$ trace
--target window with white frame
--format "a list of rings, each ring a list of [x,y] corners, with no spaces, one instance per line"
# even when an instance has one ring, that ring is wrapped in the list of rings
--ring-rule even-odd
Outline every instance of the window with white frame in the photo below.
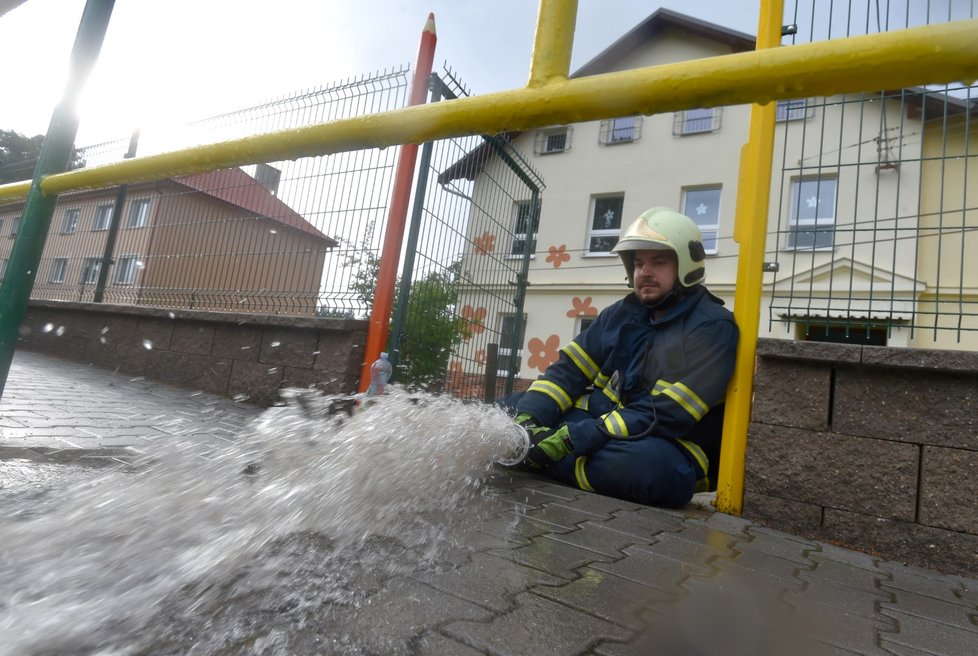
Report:
[[[593,196],[591,200],[587,247],[587,254],[591,255],[600,254],[608,254],[618,241],[623,211],[624,194]]]
[[[806,119],[808,116],[808,106],[807,99],[793,99],[789,100],[781,100],[777,101],[776,110],[776,121],[781,122]]]
[[[597,317],[595,316],[578,316],[575,321],[575,335],[579,335],[585,331],[592,324],[596,321]]]
[[[835,218],[837,181],[835,177],[820,176],[792,179],[789,200],[789,221],[786,249],[830,249],[834,247]]]
[[[20,218],[17,218],[12,221],[9,234],[10,238],[16,237],[19,229]]]
[[[85,259],[83,263],[82,271],[80,280],[80,284],[85,285],[93,285],[97,283],[101,265],[101,258],[90,257]]]
[[[692,187],[683,189],[682,200],[683,214],[693,219],[700,228],[704,248],[707,254],[716,254],[718,250],[718,239],[719,209],[721,194],[721,186]]]
[[[559,126],[561,127],[548,128],[537,130],[534,148],[535,154],[539,155],[557,153],[570,149],[572,129],[570,126]]]
[[[522,352],[522,342],[526,321],[526,315],[522,316],[522,321],[517,322],[517,314],[499,314],[499,340],[497,354],[497,376],[504,377],[511,375],[517,376],[520,372]]]
[[[5,277],[5,273],[9,260],[7,259],[0,259],[0,281]]]
[[[539,220],[539,211],[540,205],[538,201],[535,211],[531,200],[515,201],[514,208],[513,239],[510,251],[510,256],[523,257],[528,246],[530,257],[534,256],[536,245]],[[529,233],[529,244],[527,242]]]
[[[55,258],[52,260],[48,282],[52,284],[60,284],[64,283],[68,265],[68,261],[67,258]]]
[[[674,117],[674,134],[679,135],[685,135],[717,131],[720,127],[721,108],[711,108],[707,109],[695,109],[677,112]]]
[[[602,121],[600,125],[599,138],[599,143],[607,145],[626,143],[636,141],[640,138],[642,120],[640,116],[631,116]]]
[[[76,232],[80,213],[80,208],[71,208],[65,210],[62,219],[60,231],[61,234],[72,234]]]
[[[113,284],[128,285],[134,283],[139,269],[142,265],[138,255],[126,255],[116,259],[113,277]]]
[[[129,211],[125,226],[127,228],[141,228],[147,226],[149,222],[150,199],[141,199],[130,202]]]
[[[99,205],[96,209],[92,227],[92,231],[101,231],[108,230],[110,226],[114,207],[111,205]]]

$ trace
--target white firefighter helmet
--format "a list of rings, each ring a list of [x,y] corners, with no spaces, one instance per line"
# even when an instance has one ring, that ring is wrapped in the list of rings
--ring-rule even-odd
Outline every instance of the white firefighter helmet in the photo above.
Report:
[[[655,207],[644,212],[634,221],[622,229],[619,241],[611,251],[618,253],[621,258],[626,270],[630,287],[633,282],[634,267],[632,252],[639,250],[653,250],[670,249],[676,253],[678,261],[678,281],[684,287],[690,287],[703,282],[705,274],[705,251],[700,230],[695,222],[687,216],[664,207]]]

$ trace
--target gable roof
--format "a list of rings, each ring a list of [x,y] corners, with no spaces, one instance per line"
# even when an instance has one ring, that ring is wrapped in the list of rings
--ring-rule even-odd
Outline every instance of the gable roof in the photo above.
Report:
[[[753,51],[756,46],[756,37],[667,9],[660,8],[589,61],[572,74],[571,78],[583,77],[605,73],[618,61],[630,52],[666,29],[673,28],[727,45],[735,52]]]
[[[258,216],[267,218],[326,242],[328,247],[335,247],[339,243],[321,232],[285,203],[268,191],[262,184],[239,168],[235,167],[191,175],[172,178],[174,182]]]

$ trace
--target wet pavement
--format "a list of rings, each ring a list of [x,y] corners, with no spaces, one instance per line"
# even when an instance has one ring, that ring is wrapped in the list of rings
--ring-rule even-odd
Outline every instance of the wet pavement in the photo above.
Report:
[[[206,596],[175,595],[159,603],[153,622],[125,645],[75,643],[69,653],[330,654],[584,654],[616,656],[655,654],[896,654],[978,655],[978,581],[912,567],[766,529],[741,519],[697,509],[680,512],[657,510],[556,485],[530,475],[500,469],[489,478],[477,523],[444,518],[452,532],[437,550],[429,550],[424,533],[368,541],[361,549],[330,556],[330,536],[303,532],[268,545],[250,565],[207,585]],[[204,468],[211,453],[236,440],[261,410],[244,404],[29,353],[17,353],[0,410],[0,514],[12,498],[22,505],[30,492],[64,486],[103,470],[133,468],[168,439],[192,437],[207,447],[198,452]],[[288,587],[276,582],[280,572],[290,573]]]

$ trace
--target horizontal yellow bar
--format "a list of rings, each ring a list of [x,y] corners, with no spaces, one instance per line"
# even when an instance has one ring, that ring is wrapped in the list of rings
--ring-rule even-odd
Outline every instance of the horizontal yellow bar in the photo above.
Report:
[[[48,176],[41,183],[46,194],[155,179],[253,163],[269,162],[473,134],[487,134],[635,114],[648,115],[694,108],[826,95],[978,79],[978,18],[885,33],[715,57],[563,81],[535,87],[400,109],[149,156]],[[0,200],[11,197],[6,185],[0,187]]]

